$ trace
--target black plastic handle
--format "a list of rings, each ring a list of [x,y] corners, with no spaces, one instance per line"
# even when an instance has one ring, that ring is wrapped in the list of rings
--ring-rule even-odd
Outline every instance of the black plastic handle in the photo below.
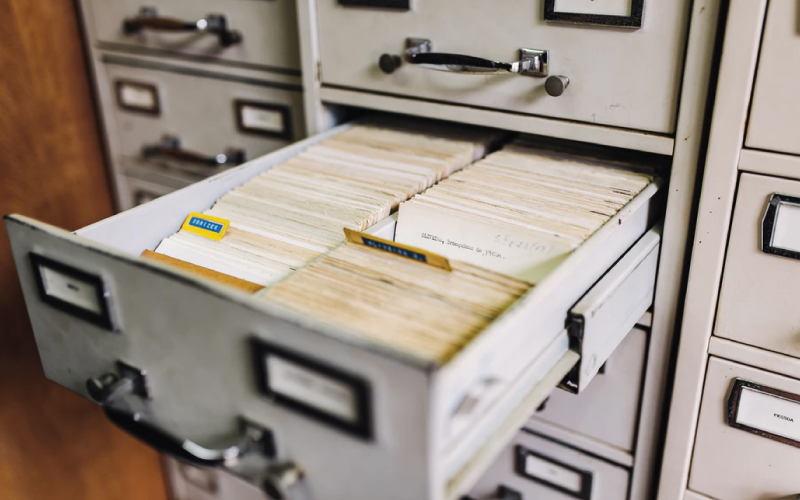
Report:
[[[104,404],[104,410],[108,419],[120,428],[159,451],[194,465],[204,467],[215,467],[223,465],[227,461],[241,457],[246,451],[246,447],[242,445],[236,445],[223,449],[209,449],[201,446],[189,440],[176,437],[144,420],[142,415]]]
[[[237,166],[246,161],[244,151],[240,149],[230,148],[223,153],[211,156],[181,148],[177,142],[170,144],[165,143],[145,146],[142,149],[142,157],[148,159],[160,157],[168,158],[188,163],[212,167],[227,166]]]
[[[189,21],[156,15],[153,9],[143,9],[140,15],[124,19],[122,27],[125,34],[134,34],[146,30],[166,32],[203,32],[217,35],[220,45],[224,47],[228,47],[242,42],[243,37],[240,31],[228,29],[227,20],[223,15],[208,15],[204,18],[196,21]]]
[[[513,72],[513,65],[510,63],[494,61],[489,59],[466,55],[459,54],[426,52],[424,53],[406,53],[406,62],[411,64],[424,65],[436,69],[447,71],[471,73],[492,73],[500,71]]]

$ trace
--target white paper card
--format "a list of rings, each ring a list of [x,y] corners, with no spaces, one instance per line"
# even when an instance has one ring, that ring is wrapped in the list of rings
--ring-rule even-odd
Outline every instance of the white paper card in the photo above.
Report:
[[[102,314],[102,308],[95,284],[87,282],[52,269],[45,266],[40,267],[45,293],[50,296],[95,314]]]
[[[135,85],[122,84],[120,87],[119,95],[122,104],[126,106],[148,110],[152,110],[156,108],[157,99],[154,90],[146,87]]]
[[[303,366],[274,355],[267,355],[266,361],[269,389],[278,394],[283,395],[330,415],[349,422],[355,423],[358,419],[357,398],[354,389],[343,383],[324,376]]]
[[[277,110],[268,109],[246,105],[240,107],[241,119],[241,123],[246,129],[263,131],[277,133],[284,133],[284,127],[283,113]]]
[[[772,243],[773,247],[800,252],[800,206],[792,204],[781,204],[777,212],[775,226]]]
[[[619,16],[627,17],[631,15],[631,8],[632,0],[555,0],[554,5],[554,11],[561,13],[570,13]]]
[[[583,478],[581,474],[552,462],[533,455],[527,455],[525,459],[525,471],[529,476],[541,479],[547,482],[573,492],[580,493],[582,489]]]
[[[570,245],[527,231],[514,229],[453,214],[444,214],[434,210],[428,210],[412,203],[403,203],[400,207],[395,237],[396,242],[420,248],[453,259],[473,264],[534,283],[539,281],[562,262],[572,249]]]
[[[741,392],[736,419],[737,423],[741,424],[789,439],[800,441],[800,403],[752,389],[743,386]]]

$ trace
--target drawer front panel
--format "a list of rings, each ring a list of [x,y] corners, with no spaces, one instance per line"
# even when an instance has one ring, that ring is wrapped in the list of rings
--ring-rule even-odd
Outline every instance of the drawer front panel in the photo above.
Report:
[[[551,500],[626,500],[628,493],[629,471],[625,468],[618,466],[526,431],[522,431],[504,451],[469,494],[468,499],[485,500],[497,498],[520,498],[525,500],[540,498]],[[513,496],[514,492],[521,496]]]
[[[202,160],[215,158],[220,154],[227,154],[232,160],[240,150],[245,159],[252,159],[284,146],[303,135],[302,94],[298,91],[268,86],[230,81],[211,77],[188,75],[175,72],[111,64],[105,65],[110,91],[115,98],[113,115],[116,122],[120,147],[115,161],[130,168],[148,168],[162,171],[165,165],[181,171],[181,177],[197,180],[229,167],[229,164],[206,164]],[[166,137],[178,139],[178,148],[201,155],[200,162],[173,160],[165,156],[155,155],[146,158],[145,148],[167,144]],[[157,113],[131,108],[138,103],[145,105],[158,102]],[[157,97],[148,97],[146,92],[155,93]]]
[[[662,2],[647,0],[642,28],[638,29],[581,26],[544,21],[544,0],[514,0],[497,3],[477,0],[442,0],[435,2],[415,2],[412,11],[381,10],[342,6],[338,0],[322,0],[317,3],[323,84],[526,114],[547,116],[669,134],[674,130],[680,78],[682,71],[689,1]],[[382,54],[402,56],[408,37],[426,38],[432,42],[432,52],[461,54],[505,62],[518,61],[520,48],[548,50],[548,71],[550,76],[565,75],[569,82],[562,95],[553,98],[545,91],[545,78],[510,74],[489,76],[446,73],[403,63],[390,75],[382,71],[378,65]]]
[[[287,70],[299,74],[300,64],[295,0],[168,0],[88,0],[97,42],[140,48],[155,49],[185,55],[217,59],[260,66],[266,69]],[[143,8],[154,8],[157,17],[174,19],[193,24],[212,15],[224,16],[226,28],[238,32],[242,40],[227,47],[215,33],[155,31],[146,27],[135,33],[125,33],[125,22],[135,20]]]
[[[800,381],[717,358],[711,358],[706,378],[689,485],[691,489],[714,498],[729,500],[788,498],[800,491],[800,477],[797,473],[797,465],[800,461],[800,448],[753,432],[756,426],[764,431],[778,431],[787,435],[800,436],[800,403],[790,400],[788,395],[800,395]],[[784,396],[774,397],[769,391],[781,391]],[[733,427],[730,423],[751,429]],[[736,390],[738,384],[745,386]]]
[[[797,299],[800,288],[800,260],[780,253],[794,252],[796,246],[792,237],[800,232],[800,223],[795,216],[797,210],[792,203],[780,203],[781,199],[790,200],[794,197],[800,197],[800,182],[742,173],[740,181],[726,258],[715,335],[800,358],[800,312],[797,307]],[[771,199],[777,216],[768,217]],[[782,195],[772,200],[775,194]]]
[[[797,64],[797,55],[800,51],[800,33],[797,28],[797,20],[800,13],[800,6],[795,0],[771,0],[769,4],[759,60],[746,141],[748,147],[800,154],[800,94],[796,91],[800,86],[800,68]]]
[[[547,402],[544,409],[534,414],[534,419],[540,419],[599,440],[618,448],[632,453],[633,449],[639,410],[640,395],[647,343],[647,334],[644,330],[633,329],[626,337],[607,362],[602,373],[596,376],[589,387],[578,396],[564,391],[554,391]]]

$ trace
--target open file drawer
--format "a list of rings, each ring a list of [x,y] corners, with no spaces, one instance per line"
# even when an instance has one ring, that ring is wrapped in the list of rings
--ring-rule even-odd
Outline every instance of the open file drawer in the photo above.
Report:
[[[23,217],[11,216],[6,221],[46,376],[74,391],[88,396],[86,380],[116,372],[130,383],[130,403],[140,418],[107,412],[117,423],[161,449],[206,465],[225,465],[263,484],[276,498],[309,499],[454,499],[467,492],[536,408],[577,362],[581,354],[570,350],[565,323],[570,308],[584,295],[611,297],[620,300],[642,296],[649,290],[631,290],[624,294],[587,292],[605,274],[597,286],[624,287],[618,269],[645,269],[632,263],[657,258],[657,235],[651,232],[639,240],[649,226],[656,184],[647,188],[561,264],[554,272],[524,296],[445,365],[435,366],[398,352],[375,346],[345,330],[259,302],[241,292],[137,256],[177,230],[187,213],[206,209],[224,192],[343,129],[339,128],[296,144],[71,234]],[[253,345],[268,346],[285,371],[345,394],[354,402],[352,408],[362,426],[342,430],[316,412],[300,412],[259,395],[265,377],[255,369]],[[329,393],[312,391],[306,402],[330,409]],[[474,393],[487,380],[494,380],[494,395]],[[618,343],[617,332],[598,329],[596,334]],[[463,411],[466,398],[479,399],[469,412]],[[297,479],[288,496],[281,492]],[[246,436],[242,434],[242,421],[248,422]],[[253,439],[254,429],[265,439]]]

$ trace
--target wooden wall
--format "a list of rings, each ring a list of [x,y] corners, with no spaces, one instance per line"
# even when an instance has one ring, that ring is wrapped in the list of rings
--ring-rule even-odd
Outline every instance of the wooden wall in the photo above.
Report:
[[[72,230],[110,215],[112,207],[75,8],[72,0],[0,0],[0,214],[20,213]],[[7,500],[90,500],[165,499],[166,493],[158,454],[108,424],[98,406],[44,379],[12,260],[4,227],[0,227],[0,498]]]

